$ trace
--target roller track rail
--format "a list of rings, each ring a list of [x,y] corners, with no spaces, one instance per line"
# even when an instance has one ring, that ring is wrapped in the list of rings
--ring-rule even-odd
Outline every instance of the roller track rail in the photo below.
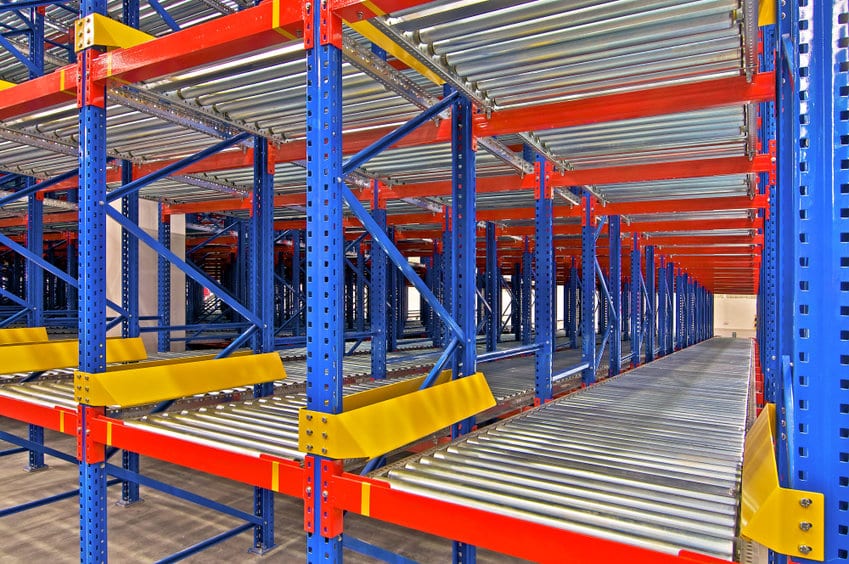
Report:
[[[727,559],[735,555],[738,496],[746,421],[752,347],[750,341],[715,338],[505,421],[450,444],[382,469],[375,477],[388,479],[392,488],[665,553],[692,551]]]

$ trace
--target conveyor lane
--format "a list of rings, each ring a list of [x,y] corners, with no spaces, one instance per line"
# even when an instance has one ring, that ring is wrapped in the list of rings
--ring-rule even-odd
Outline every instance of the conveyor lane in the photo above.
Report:
[[[746,419],[751,343],[747,340],[713,339],[483,430],[451,444],[384,469],[378,473],[400,489],[611,540],[671,553],[684,549],[730,559],[734,553],[738,490]]]

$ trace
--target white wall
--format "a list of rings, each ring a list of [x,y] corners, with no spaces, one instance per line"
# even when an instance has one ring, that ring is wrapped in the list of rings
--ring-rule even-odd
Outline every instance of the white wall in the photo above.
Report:
[[[158,293],[157,288],[157,254],[144,244],[139,243],[139,304],[141,316],[155,316],[157,312]],[[107,297],[116,303],[121,303],[121,227],[110,219],[107,223]],[[185,274],[172,264],[171,271],[171,325],[184,325],[186,304],[185,283]],[[152,237],[157,238],[159,217],[157,202],[139,199],[139,225]],[[179,257],[185,257],[185,215],[176,215],[171,217],[171,250]],[[149,353],[157,350],[157,333],[142,333],[142,338]],[[183,351],[185,346],[183,341],[172,342],[171,351]],[[111,330],[108,336],[120,336],[121,331],[119,326]],[[172,337],[184,337],[184,332],[172,332]],[[155,326],[156,322],[142,322],[142,326]],[[113,202],[113,207],[120,210],[120,202]]]
[[[756,336],[755,321],[757,306],[756,296],[717,294],[715,298],[714,321],[715,335],[720,336],[730,336],[736,332],[737,337],[752,337]]]

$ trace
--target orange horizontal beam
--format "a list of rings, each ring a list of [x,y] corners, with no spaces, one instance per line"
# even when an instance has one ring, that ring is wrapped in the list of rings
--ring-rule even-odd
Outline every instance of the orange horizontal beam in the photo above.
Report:
[[[475,133],[481,136],[505,135],[522,131],[537,131],[668,114],[771,100],[775,98],[775,77],[773,72],[763,72],[755,75],[750,83],[744,76],[706,80],[688,84],[670,85],[580,99],[498,111],[488,119],[483,115],[476,116]]]

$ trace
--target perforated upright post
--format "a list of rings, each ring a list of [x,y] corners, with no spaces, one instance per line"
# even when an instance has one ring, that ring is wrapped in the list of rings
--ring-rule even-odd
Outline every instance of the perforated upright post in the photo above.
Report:
[[[372,339],[371,344],[371,377],[381,379],[386,377],[387,335],[387,296],[386,287],[387,257],[385,252],[376,244],[372,242],[371,251],[371,283],[369,295]],[[379,203],[377,183],[375,183],[375,196],[372,212],[372,216],[380,227],[385,230],[386,226],[386,210]]]
[[[93,47],[81,51],[78,56],[79,160],[79,297],[78,320],[79,344],[79,370],[90,373],[105,373],[106,307],[106,215],[103,203],[106,199],[106,135],[105,84],[93,82],[90,68],[98,53]],[[80,405],[78,409],[77,446],[77,457],[79,461],[80,561],[87,563],[107,562],[106,486],[105,447],[92,441],[89,434],[89,419],[104,409]],[[80,15],[84,17],[95,13],[106,14],[106,0],[83,0],[80,4]]]
[[[521,314],[520,324],[521,340],[522,345],[529,345],[531,342],[531,312],[533,275],[532,268],[532,255],[529,249],[529,243],[527,237],[524,238],[524,249],[522,255],[521,284],[521,298],[520,302]]]
[[[139,248],[138,240],[125,230],[121,230],[121,307],[127,311],[127,315],[122,322],[122,337],[126,338],[139,336]],[[139,220],[139,208],[138,191],[121,198],[122,214],[136,224]],[[122,498],[120,504],[126,506],[136,503],[141,500],[138,482],[126,480],[122,484]],[[139,454],[127,451],[122,451],[122,467],[137,474],[140,469]],[[133,181],[133,163],[125,160],[121,164],[122,186]]]
[[[666,259],[662,255],[659,260],[660,262],[657,279],[658,281],[657,312],[656,321],[657,329],[658,357],[663,357],[666,353],[668,304],[667,289],[667,278]]]
[[[274,187],[273,183],[274,165],[270,155],[267,139],[254,135],[253,189],[250,252],[252,278],[249,284],[249,306],[262,323],[257,329],[253,343],[254,353],[274,352],[274,224]],[[254,487],[254,514],[262,519],[262,523],[254,526],[252,551],[262,554],[275,547],[274,530],[274,494],[272,490]],[[254,386],[254,397],[260,397],[273,394],[273,382]]]
[[[630,282],[631,330],[630,342],[631,348],[631,367],[634,368],[641,364],[642,337],[642,322],[641,315],[642,311],[641,288],[641,255],[639,245],[639,235],[635,232],[633,236],[631,255],[631,269]]]
[[[581,257],[582,269],[581,310],[582,340],[582,361],[590,364],[582,373],[583,384],[589,385],[595,382],[595,357],[596,345],[595,322],[595,277],[596,243],[593,221],[593,210],[591,200],[591,196],[585,195],[583,199],[584,212],[582,216],[582,253]]]
[[[342,367],[344,348],[343,288],[344,246],[342,186],[342,84],[341,21],[326,5],[308,4],[306,17],[308,28],[304,34],[312,34],[312,45],[307,51],[307,245],[306,251],[307,333],[307,408],[318,412],[339,413],[342,409]],[[330,476],[341,465],[318,454],[305,457],[306,478],[305,491],[305,526],[307,530],[307,562],[340,562],[342,553],[342,513],[331,508],[325,509],[326,501],[321,494]]]
[[[645,333],[646,350],[645,357],[645,362],[650,362],[654,360],[655,356],[655,347],[657,324],[656,318],[657,310],[657,302],[655,290],[655,285],[656,275],[654,253],[654,246],[648,244],[645,248],[645,283],[647,298]]]
[[[554,345],[553,314],[556,301],[555,293],[556,283],[554,268],[553,229],[553,191],[549,183],[547,163],[544,158],[534,154],[537,179],[535,189],[535,244],[534,249],[536,273],[535,308],[535,343],[539,348],[535,354],[535,403],[545,402],[552,398],[552,380]]]
[[[476,372],[476,318],[475,314],[476,296],[476,256],[475,167],[476,157],[473,142],[473,107],[469,100],[460,96],[452,107],[452,243],[453,285],[454,289],[452,314],[463,333],[464,339],[457,353],[459,372],[454,377],[470,376]],[[469,564],[475,561],[476,551],[474,546],[454,541],[452,545],[452,559],[455,564]],[[453,426],[452,433],[454,437],[470,432],[474,425],[474,418],[469,418]]]
[[[578,277],[579,277],[577,265],[574,257],[572,257],[569,273],[569,280],[568,285],[569,289],[567,306],[570,312],[569,321],[569,344],[571,349],[577,349],[578,327],[578,323],[579,317],[577,304],[578,302]]]
[[[849,6],[846,1],[828,2],[789,2],[779,5],[779,34],[786,44],[778,50],[779,92],[778,178],[779,284],[779,323],[785,323],[793,316],[790,328],[779,327],[779,355],[786,356],[786,374],[781,374],[778,401],[786,415],[779,424],[791,430],[786,447],[790,460],[787,486],[825,494],[825,563],[849,560],[849,444],[849,236],[849,121]]]
[[[610,336],[609,373],[611,376],[620,374],[622,365],[621,356],[622,330],[621,326],[622,308],[621,283],[621,218],[617,215],[608,217],[609,245],[609,277],[608,290],[612,303],[612,309],[609,313],[609,321],[612,325]]]
[[[486,338],[486,351],[491,352],[496,350],[500,331],[500,311],[498,305],[497,295],[500,291],[498,276],[497,244],[495,224],[491,222],[486,222],[486,251],[485,296],[489,309],[485,326]]]
[[[169,352],[171,347],[170,331],[171,319],[171,263],[165,256],[157,255],[157,313],[161,329],[158,333],[158,352]],[[170,215],[165,213],[164,204],[159,203],[158,241],[167,249],[171,248],[171,228]]]

